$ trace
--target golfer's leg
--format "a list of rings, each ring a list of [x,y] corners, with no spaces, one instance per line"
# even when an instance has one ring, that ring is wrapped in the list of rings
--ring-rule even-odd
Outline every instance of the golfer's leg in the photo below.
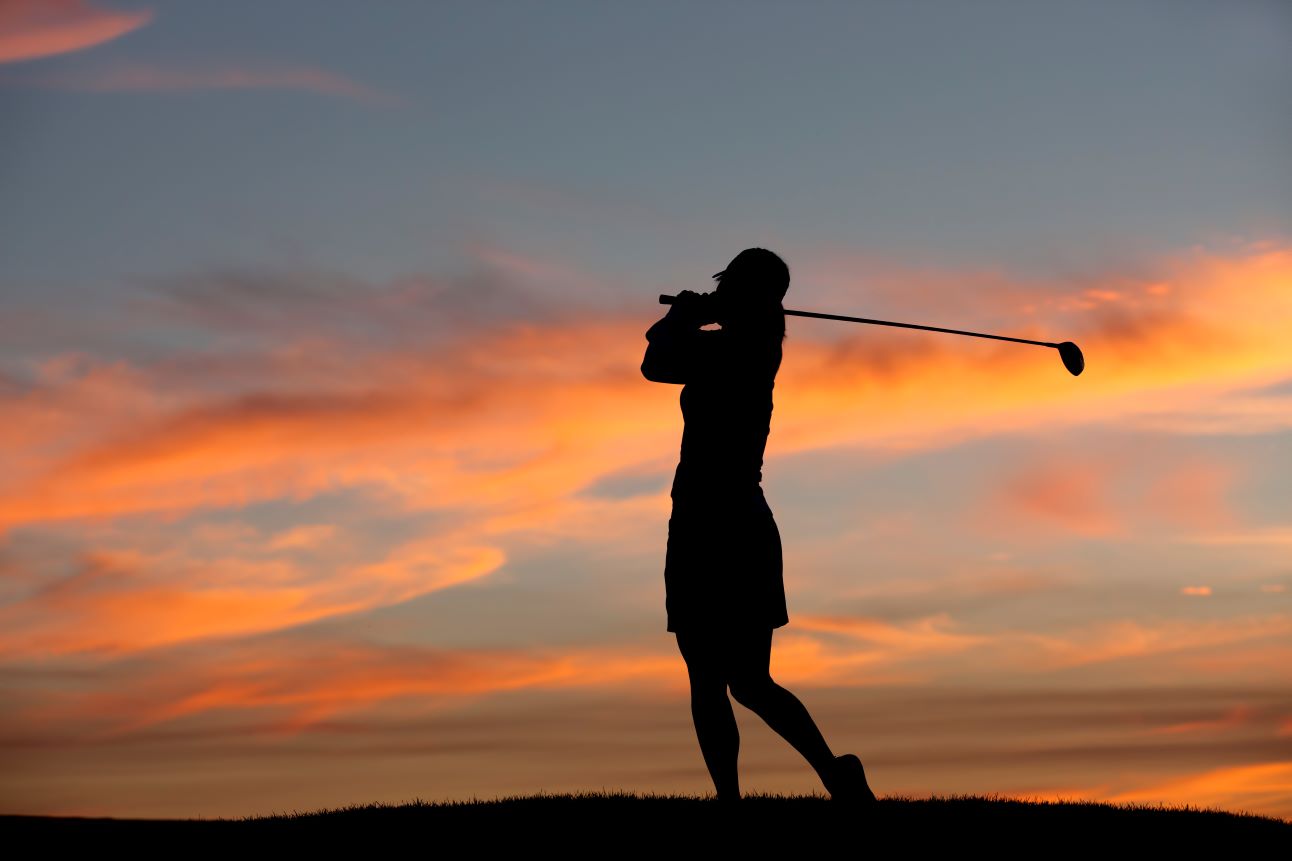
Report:
[[[739,747],[739,730],[727,692],[727,684],[713,642],[707,642],[699,635],[676,632],[678,645],[687,665],[691,691],[691,710],[700,748],[720,801],[734,801],[740,798],[737,766]]]
[[[824,780],[833,771],[834,755],[805,706],[793,693],[774,682],[769,673],[770,651],[772,629],[767,629],[741,641],[739,665],[732,668],[731,692],[737,701],[754,712],[798,751]]]

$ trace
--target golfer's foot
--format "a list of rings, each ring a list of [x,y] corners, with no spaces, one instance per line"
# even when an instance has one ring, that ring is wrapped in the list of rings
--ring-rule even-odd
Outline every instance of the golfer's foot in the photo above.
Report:
[[[826,784],[826,789],[830,792],[831,800],[845,803],[873,805],[877,800],[866,779],[863,766],[859,758],[852,753],[835,757],[833,772]]]

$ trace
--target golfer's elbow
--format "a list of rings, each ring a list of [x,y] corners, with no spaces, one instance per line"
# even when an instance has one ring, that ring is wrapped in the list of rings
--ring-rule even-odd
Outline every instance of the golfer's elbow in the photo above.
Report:
[[[665,376],[660,369],[653,364],[649,358],[644,360],[641,365],[641,373],[645,379],[654,382],[671,382]]]
[[[658,351],[649,347],[641,364],[641,372],[644,378],[653,382],[678,384],[685,383],[677,369],[671,366],[668,362],[661,359]]]

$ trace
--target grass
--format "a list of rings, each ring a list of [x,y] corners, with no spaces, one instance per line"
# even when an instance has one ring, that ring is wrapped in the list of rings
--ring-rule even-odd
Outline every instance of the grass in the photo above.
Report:
[[[366,857],[381,847],[421,843],[429,851],[453,847],[473,851],[548,851],[609,857],[664,850],[692,857],[740,849],[780,854],[784,850],[852,848],[848,855],[861,855],[871,849],[923,854],[970,850],[1017,857],[1042,857],[1074,851],[1193,850],[1208,846],[1241,854],[1259,847],[1292,849],[1292,823],[1263,816],[1184,806],[1112,804],[1087,801],[1047,801],[968,795],[921,797],[886,796],[870,811],[842,807],[819,795],[747,794],[735,809],[720,807],[712,797],[604,792],[584,792],[397,804],[372,804],[231,819],[151,820],[0,816],[0,829],[15,836],[37,837],[49,845],[74,843],[101,848],[116,838],[135,848],[149,845],[211,849],[237,846],[240,854],[281,840],[329,847],[362,846]]]

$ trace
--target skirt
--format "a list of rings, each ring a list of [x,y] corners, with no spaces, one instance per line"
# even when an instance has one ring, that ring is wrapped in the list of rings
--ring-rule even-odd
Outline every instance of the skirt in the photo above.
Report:
[[[671,632],[700,630],[769,629],[788,625],[780,533],[765,498],[760,494],[735,500],[684,501],[675,499],[669,524],[665,568],[667,630]]]

